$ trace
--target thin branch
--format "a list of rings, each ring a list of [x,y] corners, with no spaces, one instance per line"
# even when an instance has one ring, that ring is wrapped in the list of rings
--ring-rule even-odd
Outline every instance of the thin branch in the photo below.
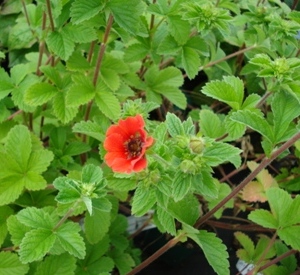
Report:
[[[199,70],[200,71],[209,67],[213,66],[229,59],[244,53],[257,47],[257,45],[255,45],[245,48],[233,53],[226,56],[222,58],[211,62],[205,65],[200,67]]]
[[[74,204],[61,219],[54,227],[52,230],[53,232],[57,230],[68,218],[72,215],[76,208],[76,207],[80,201],[81,200],[77,200]]]
[[[50,22],[51,31],[54,31],[55,29],[53,18],[52,13],[51,5],[50,0],[46,0],[46,4],[49,18]]]
[[[179,236],[172,239],[166,244],[158,250],[152,255],[143,262],[128,273],[126,274],[129,275],[133,275],[138,273],[139,272],[151,263],[160,256],[173,247],[180,241],[182,236]]]
[[[299,251],[295,250],[290,250],[273,259],[265,264],[259,268],[257,272],[258,272],[262,271],[275,264],[292,255],[297,253]],[[293,275],[295,275],[294,272]],[[298,272],[297,274],[299,274]]]
[[[100,69],[107,43],[109,35],[110,32],[112,27],[113,21],[113,16],[110,14],[106,28],[103,40],[100,46],[98,57],[94,74],[93,81],[93,85],[96,86],[99,74]]]
[[[16,116],[24,112],[22,111],[24,110],[19,110],[17,111],[8,117],[7,120],[11,120]]]
[[[40,41],[39,46],[39,54],[37,66],[36,73],[39,77],[41,74],[40,67],[42,63],[42,60],[45,48],[45,43],[44,41]],[[42,30],[45,30],[46,26],[46,21],[47,15],[44,11],[42,21]]]

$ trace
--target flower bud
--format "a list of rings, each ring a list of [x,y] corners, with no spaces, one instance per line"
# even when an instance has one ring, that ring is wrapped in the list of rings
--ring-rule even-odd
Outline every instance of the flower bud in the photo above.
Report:
[[[180,168],[183,173],[192,174],[196,174],[197,170],[198,170],[197,166],[193,161],[189,160],[183,160],[180,165]]]
[[[149,177],[152,183],[158,183],[160,181],[161,177],[160,172],[157,170],[152,171],[150,172],[150,176]]]
[[[202,153],[204,146],[204,140],[202,138],[198,137],[193,137],[190,139],[189,146],[189,147],[192,153],[198,154]]]

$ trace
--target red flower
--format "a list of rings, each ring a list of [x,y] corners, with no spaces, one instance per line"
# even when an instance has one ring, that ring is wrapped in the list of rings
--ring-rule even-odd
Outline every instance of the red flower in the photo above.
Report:
[[[109,127],[106,134],[106,138],[104,142],[104,147],[107,151],[107,154],[105,156],[105,160],[107,164],[113,171],[121,173],[125,173],[138,172],[144,169],[147,165],[147,161],[145,157],[145,152],[148,147],[152,145],[153,141],[153,137],[147,137],[147,133],[144,129],[145,123],[141,115],[137,115],[134,117],[129,117],[124,120],[120,120],[117,125],[113,125]]]

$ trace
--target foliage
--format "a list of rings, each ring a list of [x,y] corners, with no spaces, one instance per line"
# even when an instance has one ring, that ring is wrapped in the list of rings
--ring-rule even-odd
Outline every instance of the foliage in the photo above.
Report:
[[[203,252],[208,262],[218,275],[230,274],[229,250],[210,225],[236,229],[234,235],[240,246],[237,250],[237,257],[253,267],[252,272],[267,274],[292,274],[299,265],[294,254],[300,251],[300,205],[299,160],[300,73],[299,44],[300,16],[296,1],[224,0],[89,0],[6,0],[0,6],[0,241],[0,274],[134,274],[179,242],[193,241]],[[143,255],[131,240],[141,229],[131,235],[128,230],[128,212],[136,218],[145,217],[163,234],[167,234],[169,241],[153,257],[141,262]],[[251,173],[241,182],[231,182],[231,177],[247,167]],[[230,224],[224,222],[226,209],[234,213]],[[256,239],[247,234],[248,225],[255,228]],[[273,161],[280,166],[275,172],[267,167]]]

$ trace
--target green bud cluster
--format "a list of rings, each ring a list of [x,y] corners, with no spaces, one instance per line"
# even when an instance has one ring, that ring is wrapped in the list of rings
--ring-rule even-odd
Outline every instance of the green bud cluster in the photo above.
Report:
[[[192,137],[189,142],[189,147],[192,153],[197,154],[201,154],[204,148],[204,140],[200,137]]]
[[[198,168],[196,163],[194,161],[190,160],[183,160],[180,165],[180,170],[184,173],[191,174],[195,174],[197,173],[199,168]]]
[[[86,196],[87,197],[92,197],[93,194],[96,188],[95,183],[82,183],[81,186],[82,195]]]

